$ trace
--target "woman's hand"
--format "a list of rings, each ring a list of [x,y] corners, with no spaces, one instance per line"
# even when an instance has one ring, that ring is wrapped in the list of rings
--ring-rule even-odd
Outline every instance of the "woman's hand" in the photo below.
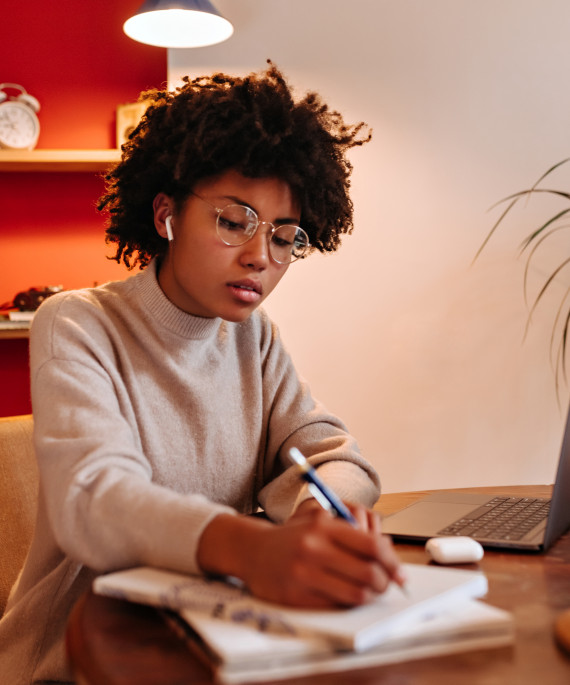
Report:
[[[389,538],[380,533],[380,517],[360,506],[349,505],[359,525],[358,529],[322,510],[313,500],[306,500],[288,521],[281,525],[246,517],[218,516],[205,528],[198,550],[198,562],[204,571],[234,575],[244,580],[253,594],[266,600],[295,606],[320,608],[340,606],[353,606],[369,602],[376,594],[384,592],[392,580],[401,585],[404,581],[396,553]]]

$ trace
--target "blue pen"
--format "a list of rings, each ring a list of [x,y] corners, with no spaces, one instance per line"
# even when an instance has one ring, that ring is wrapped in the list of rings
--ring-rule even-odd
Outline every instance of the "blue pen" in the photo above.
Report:
[[[320,505],[326,510],[330,511],[339,517],[345,520],[353,526],[358,528],[358,523],[350,511],[333,491],[324,484],[317,474],[315,470],[297,448],[294,447],[289,449],[289,457],[298,467],[302,477],[308,484],[308,489]]]
[[[308,484],[308,489],[320,505],[326,510],[345,520],[354,527],[359,527],[356,519],[344,504],[332,490],[326,486],[318,476],[315,470],[297,448],[294,447],[289,449],[289,457],[298,467],[302,477]],[[408,597],[408,591],[405,584],[400,580],[396,581],[404,595]]]

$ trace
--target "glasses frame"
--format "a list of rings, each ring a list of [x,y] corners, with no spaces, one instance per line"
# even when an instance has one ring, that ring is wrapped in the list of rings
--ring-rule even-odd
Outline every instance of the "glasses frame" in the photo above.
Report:
[[[221,208],[217,207],[200,195],[192,191],[191,194],[201,200],[213,209],[216,213],[216,231],[218,236],[223,243],[230,247],[238,247],[245,244],[254,237],[260,225],[266,224],[272,228],[267,234],[268,251],[271,258],[275,262],[282,265],[287,265],[305,257],[308,253],[311,246],[308,235],[302,227],[294,224],[282,224],[276,225],[271,222],[261,221],[260,220],[256,211],[250,207],[237,203],[231,203]],[[224,239],[220,233],[219,220],[223,211],[232,206],[241,207],[249,212],[255,217],[256,225],[252,232],[240,243],[229,243]],[[301,232],[305,236],[307,242],[303,254],[299,255],[295,255],[291,252],[291,258],[286,262],[280,261],[274,257],[271,248],[271,239],[277,230],[285,226],[290,226]]]

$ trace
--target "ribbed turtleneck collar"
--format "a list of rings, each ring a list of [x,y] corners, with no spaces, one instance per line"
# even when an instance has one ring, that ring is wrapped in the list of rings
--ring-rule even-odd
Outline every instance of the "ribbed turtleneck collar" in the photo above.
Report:
[[[218,318],[207,318],[194,316],[180,309],[169,300],[160,287],[157,276],[158,262],[155,257],[144,271],[136,276],[136,285],[144,304],[149,312],[159,323],[172,332],[189,339],[205,339],[212,335],[219,327],[222,320]]]

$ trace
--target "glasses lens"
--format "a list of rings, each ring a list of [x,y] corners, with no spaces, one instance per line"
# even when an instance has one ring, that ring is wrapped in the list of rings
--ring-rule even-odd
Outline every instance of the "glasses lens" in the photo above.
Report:
[[[227,205],[219,214],[217,220],[217,227],[218,235],[225,244],[230,245],[239,245],[245,243],[255,232],[258,223],[256,213],[251,209],[241,205]]]
[[[306,233],[301,227],[290,225],[283,225],[276,228],[276,230],[272,233],[270,243],[270,250],[272,258],[279,263],[286,264],[305,255],[309,246],[309,241]]]

